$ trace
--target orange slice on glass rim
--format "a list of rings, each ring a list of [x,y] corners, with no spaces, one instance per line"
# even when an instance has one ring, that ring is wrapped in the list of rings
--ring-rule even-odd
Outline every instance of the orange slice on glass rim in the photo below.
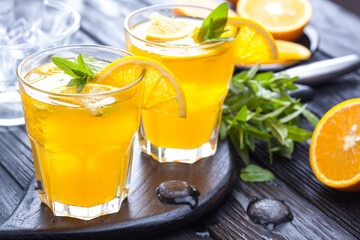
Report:
[[[146,110],[154,111],[174,115],[185,118],[187,113],[185,95],[175,75],[167,68],[159,62],[146,57],[138,56],[132,56],[130,57],[125,57],[117,60],[111,63],[100,72],[93,81],[95,83],[116,87],[123,87],[137,80],[145,70],[144,78],[145,84],[143,107]]]
[[[236,62],[235,60],[236,65],[256,64],[256,63],[278,58],[278,50],[275,42],[271,34],[262,26],[258,23],[252,20],[244,18],[238,17],[229,17],[228,22],[226,28],[228,31],[224,33],[221,37],[226,37],[235,35],[237,33],[235,40],[236,48]]]

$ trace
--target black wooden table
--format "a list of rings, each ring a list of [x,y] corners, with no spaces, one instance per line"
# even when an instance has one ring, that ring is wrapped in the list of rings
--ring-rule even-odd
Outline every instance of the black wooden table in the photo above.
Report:
[[[217,208],[203,217],[188,225],[177,230],[156,236],[159,239],[360,239],[360,193],[344,193],[329,188],[320,183],[314,176],[309,163],[308,153],[310,141],[296,145],[292,161],[275,156],[274,165],[269,165],[266,146],[258,144],[256,153],[252,154],[252,162],[272,170],[276,177],[274,181],[266,183],[246,183],[237,178],[232,191]],[[5,221],[14,210],[22,197],[25,189],[34,173],[34,169],[30,145],[23,125],[18,127],[0,127],[0,224]],[[165,0],[128,1],[100,0],[79,1],[69,0],[67,2],[79,11],[82,17],[81,27],[76,35],[73,43],[108,45],[125,49],[123,23],[125,16],[137,9],[152,4],[170,2]],[[311,23],[320,33],[321,39],[319,49],[310,61],[315,61],[355,53],[360,55],[360,18],[332,2],[327,0],[311,0],[313,7],[313,17]],[[360,70],[316,87],[316,95],[313,100],[309,102],[309,109],[319,116],[341,101],[352,98],[360,97]],[[293,221],[276,227],[271,231],[251,221],[246,213],[247,204],[252,197],[265,197],[284,200],[290,207],[294,216]],[[359,12],[360,6],[359,0],[353,0],[351,5]],[[311,126],[304,123],[305,128],[312,130]],[[238,168],[242,167],[242,162],[238,159]]]

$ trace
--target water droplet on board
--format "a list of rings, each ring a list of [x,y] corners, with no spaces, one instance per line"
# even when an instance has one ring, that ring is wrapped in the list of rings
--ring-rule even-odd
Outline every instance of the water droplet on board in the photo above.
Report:
[[[268,199],[267,198],[261,199],[254,198],[249,204],[247,208],[247,212],[249,217],[256,223],[266,225],[264,226],[268,228],[272,228],[275,226],[292,220],[293,216],[289,207],[282,200]]]
[[[209,232],[195,232],[197,236],[198,236],[202,238],[210,238],[211,237]]]
[[[191,209],[195,208],[198,204],[198,198],[200,194],[199,190],[192,186],[187,183],[188,182],[177,180],[169,180],[171,181],[166,181],[161,183],[156,189],[156,193],[159,200],[164,203],[173,204],[187,204]]]

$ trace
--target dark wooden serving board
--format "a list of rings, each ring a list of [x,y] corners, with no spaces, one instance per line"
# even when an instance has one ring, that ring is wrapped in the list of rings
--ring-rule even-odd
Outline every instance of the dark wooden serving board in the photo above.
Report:
[[[55,217],[47,206],[40,201],[36,187],[35,177],[32,179],[23,198],[14,212],[0,227],[0,239],[12,237],[23,237],[27,239],[42,237],[49,239],[53,237],[66,237],[74,239],[103,239],[116,237],[133,238],[140,237],[171,230],[182,226],[199,218],[212,209],[222,200],[229,191],[235,178],[235,171],[234,160],[229,149],[228,142],[220,142],[217,153],[214,157],[203,159],[193,165],[174,163],[161,164],[137,150],[134,158],[129,196],[123,203],[118,213],[101,217],[88,221],[84,221],[66,217]],[[173,205],[161,203],[157,198],[155,190],[160,183],[167,180],[184,180],[200,190],[199,204],[194,210],[186,205]]]

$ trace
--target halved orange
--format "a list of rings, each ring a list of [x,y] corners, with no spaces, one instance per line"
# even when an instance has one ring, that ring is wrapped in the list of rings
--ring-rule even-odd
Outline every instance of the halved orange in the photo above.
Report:
[[[310,163],[315,175],[321,182],[330,187],[345,191],[360,191],[360,98],[345,101],[335,106],[325,114],[319,122],[313,134],[310,150]]]
[[[273,35],[275,39],[279,39],[293,41],[300,37],[303,31],[303,28],[307,25],[311,18],[312,12],[312,8],[309,0],[242,0],[237,2],[237,12],[241,17],[253,19],[255,21],[259,23],[267,29]]]
[[[217,2],[212,0],[173,0],[174,4],[194,5],[199,6],[206,7],[211,9],[215,9],[220,3]],[[179,7],[174,9],[174,12],[179,15],[206,18],[209,13],[209,11],[202,11],[199,9],[196,10],[188,8],[181,8]],[[229,8],[228,12],[228,16],[233,16],[231,17],[237,16],[236,12]]]
[[[275,40],[278,49],[279,55],[278,59],[287,61],[288,60],[306,60],[310,58],[311,54],[310,50],[304,46],[293,42],[281,40]]]
[[[309,49],[302,45],[293,42],[281,40],[275,40],[278,50],[278,58],[274,59],[270,59],[264,60],[260,63],[266,64],[279,63],[285,63],[295,61],[307,60],[311,57],[311,53]]]
[[[235,39],[236,49],[237,54],[235,63],[238,65],[247,64],[256,64],[256,63],[278,58],[278,52],[277,47],[273,38],[271,34],[262,26],[256,22],[252,20],[244,18],[238,17],[229,17],[226,29],[229,30],[220,37],[225,37],[234,35],[239,30],[238,34]]]
[[[155,111],[167,114],[175,115],[181,117],[186,117],[187,112],[186,105],[185,95],[174,74],[167,68],[159,62],[146,57],[138,56],[133,56],[129,57],[125,57],[117,60],[111,63],[100,72],[96,77],[93,82],[116,87],[123,87],[135,81],[140,77],[145,68],[145,73],[144,77],[145,85],[144,101],[143,108],[147,110]]]

